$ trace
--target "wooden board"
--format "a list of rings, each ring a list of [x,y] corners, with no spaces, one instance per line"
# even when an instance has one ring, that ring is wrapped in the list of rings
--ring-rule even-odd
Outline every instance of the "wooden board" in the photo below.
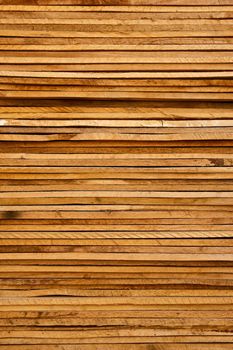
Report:
[[[7,1],[0,2],[0,280],[0,350],[231,350],[233,342],[233,112],[232,106],[233,78],[233,7],[230,0],[168,0],[147,0],[97,1],[65,0]]]
[[[3,0],[0,5],[0,96],[8,98],[67,98],[161,100],[194,100],[231,101],[233,89],[232,83],[233,69],[233,26],[232,22],[233,6],[231,0],[221,1],[187,1],[181,0],[165,1],[137,0],[107,1],[81,0],[9,1]]]

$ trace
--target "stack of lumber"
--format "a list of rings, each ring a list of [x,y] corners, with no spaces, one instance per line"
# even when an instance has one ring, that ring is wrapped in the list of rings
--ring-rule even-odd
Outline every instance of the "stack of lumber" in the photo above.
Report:
[[[153,99],[206,100],[232,100],[233,84],[233,57],[232,53],[233,43],[233,0],[118,0],[114,1],[86,0],[4,0],[0,6],[0,86],[1,96],[13,98],[74,98],[79,97],[114,99],[112,98],[149,100]]]
[[[209,349],[220,350],[231,349],[233,338],[233,270],[232,266],[233,242],[233,174],[232,103],[108,101],[79,101],[75,100],[33,101],[3,100],[0,107],[1,132],[0,137],[0,197],[1,230],[0,235],[0,344],[9,344],[4,349],[51,349],[79,350],[84,349],[140,349],[176,349],[189,350]],[[206,344],[198,348],[194,344]]]
[[[116,1],[74,0],[4,0],[0,6],[0,283],[0,350],[232,350],[233,340],[233,102],[233,68],[233,5],[230,0],[146,0]]]

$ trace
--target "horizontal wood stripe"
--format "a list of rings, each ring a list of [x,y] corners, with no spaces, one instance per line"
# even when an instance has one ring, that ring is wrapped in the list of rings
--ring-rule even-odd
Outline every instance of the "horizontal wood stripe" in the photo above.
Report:
[[[0,281],[0,350],[181,350],[231,350],[233,342],[233,117],[232,111],[233,91],[233,3],[229,0],[124,0],[101,1],[93,0],[3,0],[0,5]]]

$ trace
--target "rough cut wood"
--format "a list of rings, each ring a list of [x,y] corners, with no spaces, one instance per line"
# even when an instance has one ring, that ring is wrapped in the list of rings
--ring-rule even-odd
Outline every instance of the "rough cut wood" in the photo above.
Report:
[[[1,1],[0,36],[0,97],[17,98],[77,98],[135,99],[152,100],[156,99],[179,100],[232,100],[232,66],[233,62],[232,49],[232,23],[233,7],[231,1],[173,1],[111,1],[110,3],[92,0],[86,1],[58,0],[40,1],[5,1]]]
[[[0,5],[0,289],[0,350],[231,350],[233,342],[233,99],[233,5],[231,0],[76,0],[1,0]]]

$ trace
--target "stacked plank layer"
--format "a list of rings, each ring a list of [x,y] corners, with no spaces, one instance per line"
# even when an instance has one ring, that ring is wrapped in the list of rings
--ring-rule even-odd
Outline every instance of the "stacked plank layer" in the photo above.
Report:
[[[232,277],[233,229],[233,178],[232,105],[228,103],[135,102],[109,101],[9,101],[1,101],[0,113],[2,124],[0,138],[1,151],[0,156],[0,215],[1,219],[0,246],[0,349],[29,349],[32,345],[37,349],[170,349],[209,349],[230,349],[232,345],[233,301]]]
[[[101,1],[37,1],[3,1],[0,7],[0,92],[2,97],[17,98],[80,98],[131,99],[228,100],[232,100],[233,52],[233,26],[232,22],[233,8],[232,1],[188,1],[112,1],[109,6],[103,6]]]
[[[0,350],[173,350],[231,350],[233,342],[233,140],[232,81],[233,5],[227,0],[186,1],[182,0],[158,1],[117,1],[108,6],[99,1],[65,0],[11,1],[2,1],[0,8],[0,250]]]

